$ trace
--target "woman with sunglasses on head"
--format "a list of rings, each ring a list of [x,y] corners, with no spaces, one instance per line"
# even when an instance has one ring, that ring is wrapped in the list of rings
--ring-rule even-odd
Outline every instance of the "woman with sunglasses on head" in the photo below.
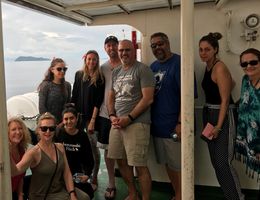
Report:
[[[24,123],[20,118],[15,117],[8,119],[8,134],[10,149],[10,155],[16,164],[17,163],[22,159],[22,158],[25,152],[26,151],[31,140],[30,134],[27,128]],[[23,200],[24,196],[23,189],[23,179],[25,175],[25,173],[15,176],[11,177],[13,200]]]
[[[90,50],[83,56],[84,62],[83,69],[76,72],[75,76],[75,80],[73,86],[71,102],[75,105],[76,110],[79,112],[81,117],[80,122],[80,129],[86,129],[88,134],[90,143],[91,143],[92,151],[94,159],[94,168],[91,181],[94,191],[97,187],[97,177],[99,169],[100,161],[100,155],[99,148],[96,147],[97,141],[97,137],[95,132],[96,118],[98,115],[100,107],[103,101],[104,95],[104,79],[100,71],[99,61],[99,57],[98,53],[94,50]]]
[[[64,109],[64,105],[70,101],[71,91],[71,85],[69,82],[65,81],[65,75],[67,68],[65,62],[60,58],[54,58],[51,63],[50,66],[47,71],[44,79],[41,83],[38,88],[39,94],[39,113],[41,114],[47,112],[49,112],[54,115],[57,120],[57,123],[60,124],[62,120],[61,113],[62,115],[62,110]]]
[[[235,127],[233,114],[235,106],[232,106],[233,102],[231,95],[231,91],[233,87],[233,83],[231,75],[226,65],[217,57],[219,49],[219,45],[218,40],[222,38],[221,33],[210,33],[202,37],[199,42],[199,54],[202,61],[206,63],[206,67],[202,83],[202,87],[205,93],[206,103],[203,109],[203,121],[205,126],[208,123],[214,126],[210,132],[211,139],[206,139],[212,164],[214,168],[217,178],[226,199],[229,200],[243,200],[244,196],[241,191],[238,177],[231,163],[234,155],[234,145],[233,143],[235,135]]]
[[[69,166],[74,178],[74,183],[76,187],[82,190],[88,194],[91,200],[94,196],[94,192],[91,185],[88,181],[92,172],[94,165],[94,161],[93,157],[90,143],[87,135],[85,131],[77,128],[78,118],[78,114],[76,110],[73,105],[67,104],[64,109],[62,113],[64,127],[60,128],[57,132],[55,139],[58,142],[64,144],[66,154],[68,161]]]
[[[49,113],[45,113],[39,117],[37,125],[36,131],[40,139],[38,143],[33,147],[26,152],[20,162],[15,165],[14,159],[11,159],[11,169],[12,175],[17,175],[25,172],[27,168],[31,167],[32,175],[30,184],[29,195],[29,199],[36,200],[52,200],[69,199],[73,200],[80,199],[89,200],[88,195],[82,191],[74,187],[72,176],[69,168],[67,160],[65,151],[63,145],[58,143],[53,143],[53,137],[55,133],[56,127],[56,121],[54,116]]]
[[[243,155],[246,160],[247,167],[248,167],[259,175],[260,173],[260,51],[254,48],[250,48],[241,53],[240,58],[240,64],[245,74],[243,77],[242,82],[238,113],[238,121],[236,143],[236,150],[238,153]],[[260,199],[260,196],[257,198]]]

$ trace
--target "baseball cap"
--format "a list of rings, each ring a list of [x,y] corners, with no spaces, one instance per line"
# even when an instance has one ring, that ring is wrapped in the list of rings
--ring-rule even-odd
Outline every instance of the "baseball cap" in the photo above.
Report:
[[[117,37],[113,36],[108,36],[105,40],[104,44],[106,44],[111,41],[112,41],[118,44],[119,43]]]

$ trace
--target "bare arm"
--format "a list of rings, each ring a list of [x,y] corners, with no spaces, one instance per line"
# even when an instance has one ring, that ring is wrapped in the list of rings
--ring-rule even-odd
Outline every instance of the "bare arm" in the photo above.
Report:
[[[232,78],[228,69],[224,64],[225,63],[220,62],[214,69],[213,74],[213,80],[215,80],[218,86],[221,99],[220,109],[217,123],[213,132],[214,137],[217,137],[219,130],[222,128],[224,120],[225,119],[229,104],[232,87]]]
[[[129,114],[134,118],[136,118],[146,110],[150,107],[149,106],[153,103],[154,90],[154,87],[145,87],[147,88],[142,88],[142,97],[138,103],[134,108]]]
[[[108,93],[107,106],[108,111],[109,115],[113,114],[117,114],[115,112],[114,103],[115,105],[115,92],[112,90],[111,89]]]
[[[99,110],[97,107],[94,107],[91,119],[88,125],[87,124],[88,130],[89,133],[93,133],[94,131],[96,118]]]
[[[37,153],[36,147],[32,147],[34,148],[30,149],[27,151],[26,152],[19,163],[15,164],[15,163],[11,156],[10,155],[11,172],[12,176],[15,176],[24,173],[29,167],[35,163],[36,163],[35,156]]]
[[[133,119],[137,118],[140,115],[146,110],[147,110],[152,103],[153,101],[154,91],[154,87],[145,87],[147,88],[142,88],[142,97],[138,103],[134,108],[129,114]],[[118,125],[121,127],[126,127],[131,121],[131,119],[127,116],[123,116],[122,118],[121,116],[118,122]]]

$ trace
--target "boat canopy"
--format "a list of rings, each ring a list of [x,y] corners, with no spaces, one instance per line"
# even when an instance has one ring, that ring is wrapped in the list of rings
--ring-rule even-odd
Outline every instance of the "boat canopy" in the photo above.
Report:
[[[108,15],[113,15],[125,13],[126,15],[130,15],[134,13],[148,10],[165,8],[172,9],[176,6],[180,6],[180,0],[18,0],[4,0],[4,2],[28,8],[53,16],[64,19],[71,22],[81,25],[90,25],[94,22],[96,18],[102,17],[106,17]],[[217,5],[224,0],[194,0],[194,4],[200,3],[215,2]]]

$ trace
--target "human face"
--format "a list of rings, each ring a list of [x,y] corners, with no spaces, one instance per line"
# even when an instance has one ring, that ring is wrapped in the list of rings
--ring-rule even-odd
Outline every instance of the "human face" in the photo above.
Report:
[[[97,66],[98,59],[96,55],[93,53],[91,53],[87,55],[85,59],[86,66],[87,66],[89,71],[94,71]]]
[[[250,63],[252,61],[258,61],[256,65],[250,64],[249,64],[245,67],[243,69],[246,75],[247,74],[250,78],[254,78],[259,79],[260,77],[260,63],[256,55],[255,55],[251,53],[247,53],[249,54],[244,54],[241,58],[241,63]]]
[[[153,37],[151,40],[151,48],[154,55],[160,62],[164,62],[165,61],[170,57],[171,53],[169,43],[168,41],[164,41],[161,37]]]
[[[135,61],[136,60],[135,57],[135,52],[134,47],[131,41],[125,40],[120,42],[118,47],[119,57],[124,66],[129,67],[131,67]]]
[[[75,115],[73,113],[69,112],[68,113],[64,113],[63,118],[63,124],[64,124],[66,129],[75,129],[77,124],[77,119]]]
[[[38,128],[38,132],[42,141],[47,141],[51,142],[55,132],[56,124],[55,126],[54,120],[50,119],[45,119],[41,120]]]
[[[9,140],[12,144],[17,145],[21,142],[24,136],[24,134],[23,129],[20,123],[14,121],[10,123],[8,129]]]
[[[118,57],[118,44],[115,42],[113,41],[109,41],[111,42],[106,43],[104,47],[106,52],[110,58],[114,58]]]
[[[199,54],[202,61],[207,63],[209,62],[213,62],[214,58],[215,60],[217,49],[215,49],[206,41],[201,41],[199,45]]]
[[[65,65],[65,63],[61,62],[58,63],[51,69],[53,74],[54,74],[54,78],[59,79],[60,79],[64,78],[67,68]]]

